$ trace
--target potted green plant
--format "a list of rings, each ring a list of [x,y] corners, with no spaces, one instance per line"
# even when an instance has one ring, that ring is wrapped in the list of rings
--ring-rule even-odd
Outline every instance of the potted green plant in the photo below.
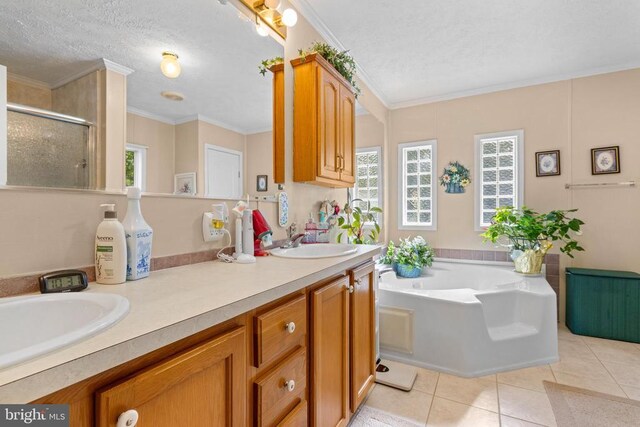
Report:
[[[337,242],[341,243],[343,234],[346,234],[348,241],[355,244],[374,244],[377,242],[381,228],[378,223],[378,215],[383,212],[381,208],[377,207],[372,207],[369,201],[366,202],[366,209],[362,209],[357,202],[365,202],[361,199],[354,199],[351,204],[347,203],[344,209],[345,216],[338,217],[337,225],[342,231],[337,237]]]
[[[263,76],[265,76],[267,71],[271,69],[274,65],[276,65],[284,63],[284,61],[283,57],[277,56],[276,57],[263,60],[259,66],[259,73]]]
[[[380,259],[380,263],[387,264],[391,264],[398,275],[407,278],[414,278],[420,276],[424,267],[431,267],[433,262],[434,254],[433,250],[420,235],[412,240],[408,239],[401,239],[397,246],[391,241],[388,246],[385,255]]]
[[[561,242],[560,251],[573,258],[572,251],[585,251],[571,236],[572,232],[579,234],[584,222],[577,218],[572,218],[567,215],[575,213],[578,209],[566,210],[555,210],[542,214],[525,207],[518,209],[511,207],[498,208],[490,226],[481,235],[484,241],[489,241],[509,247],[511,251],[510,255],[515,264],[515,271],[525,274],[540,274],[544,257],[555,241]]]
[[[299,49],[299,55],[303,58],[314,53],[317,53],[333,66],[339,74],[345,78],[353,88],[356,97],[356,99],[361,92],[355,80],[356,68],[355,62],[348,50],[341,51],[326,43],[317,41],[312,43],[310,47],[306,49]]]

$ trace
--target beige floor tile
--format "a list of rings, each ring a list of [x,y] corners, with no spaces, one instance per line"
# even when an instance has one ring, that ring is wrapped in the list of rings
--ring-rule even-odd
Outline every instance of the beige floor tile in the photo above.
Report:
[[[621,348],[633,348],[638,345],[635,343],[631,343],[622,341],[606,339],[602,338],[586,336],[583,336],[583,340],[588,346],[601,345],[614,347]]]
[[[588,344],[593,353],[602,361],[608,361],[621,363],[640,364],[640,349],[635,344],[612,341],[608,341],[606,342],[593,342]]]
[[[640,388],[622,385],[621,387],[628,397],[628,398],[640,401]]]
[[[441,427],[446,426],[467,427],[488,427],[492,426],[499,427],[500,423],[499,417],[497,413],[492,412],[462,404],[438,397],[434,397],[434,399],[427,423],[427,426]]]
[[[618,384],[612,381],[605,381],[595,380],[588,378],[558,372],[555,374],[557,382],[563,384],[579,388],[590,390],[622,397],[626,396]]]
[[[384,411],[422,424],[426,422],[433,397],[432,395],[415,390],[406,392],[382,385],[377,384],[364,404]]]
[[[538,427],[542,425],[530,422],[502,415],[500,417],[502,427]]]
[[[555,426],[556,424],[554,415],[546,393],[529,390],[504,384],[499,384],[498,388],[500,404],[500,414],[547,426]]]
[[[617,383],[621,385],[626,385],[640,388],[640,364],[628,364],[606,361],[602,361],[604,365],[611,374]]]
[[[422,368],[418,368],[418,375],[414,384],[414,389],[427,393],[431,394],[435,393],[436,386],[440,374],[437,372]]]
[[[495,376],[476,378],[463,378],[445,374],[440,374],[435,394],[436,396],[451,400],[460,403],[491,411],[498,412],[497,386],[496,385]]]
[[[540,366],[522,369],[497,374],[498,383],[502,383],[538,391],[545,392],[543,381],[556,381],[549,365]]]
[[[557,363],[551,364],[551,368],[554,374],[559,372],[601,381],[606,381],[611,382],[613,379],[607,370],[599,360],[592,360],[566,357],[562,359]]]
[[[582,341],[574,341],[558,340],[558,345],[559,355],[561,359],[568,358],[577,358],[593,360],[597,360],[596,356],[587,344]]]
[[[582,336],[576,335],[571,332],[564,324],[559,324],[558,327],[558,338],[564,340],[571,341],[575,341],[582,342]]]

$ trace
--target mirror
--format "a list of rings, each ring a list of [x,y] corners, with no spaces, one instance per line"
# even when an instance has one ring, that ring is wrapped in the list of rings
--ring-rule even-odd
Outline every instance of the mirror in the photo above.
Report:
[[[246,163],[252,161],[251,140],[269,140],[272,130],[273,83],[271,74],[259,75],[258,66],[263,59],[284,55],[282,45],[273,38],[258,36],[254,23],[225,1],[189,0],[178,2],[151,0],[128,2],[42,2],[27,0],[2,4],[0,8],[0,28],[4,29],[0,43],[0,64],[7,66],[8,131],[6,167],[8,185],[92,189],[121,191],[127,186],[138,186],[148,193],[191,195],[215,198],[239,198],[251,188],[256,177],[247,176]]]

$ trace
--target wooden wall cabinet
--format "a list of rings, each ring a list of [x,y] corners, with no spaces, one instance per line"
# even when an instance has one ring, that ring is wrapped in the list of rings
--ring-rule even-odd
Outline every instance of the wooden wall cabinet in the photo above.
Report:
[[[273,130],[272,134],[273,142],[273,174],[274,182],[278,184],[285,184],[285,108],[284,67],[284,63],[271,66],[270,70],[273,74]]]
[[[326,186],[347,188],[353,186],[355,177],[355,96],[348,82],[323,58],[316,53],[290,61],[294,69],[294,130],[293,153],[294,181]]]

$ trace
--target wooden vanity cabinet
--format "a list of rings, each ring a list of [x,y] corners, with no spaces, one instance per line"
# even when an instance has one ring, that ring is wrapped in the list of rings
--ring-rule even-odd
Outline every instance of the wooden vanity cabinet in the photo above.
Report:
[[[355,177],[355,96],[349,83],[323,58],[316,53],[290,61],[294,69],[294,140],[293,144],[294,182],[303,182],[325,186],[347,188],[353,186]]]
[[[246,391],[244,387],[246,371],[245,329],[242,327],[206,342],[139,372],[115,384],[109,385],[96,393],[96,405],[97,427],[115,427],[119,416],[129,410],[136,410],[139,416],[138,424],[157,427],[190,426],[236,426],[241,427],[245,425],[245,409]]]

